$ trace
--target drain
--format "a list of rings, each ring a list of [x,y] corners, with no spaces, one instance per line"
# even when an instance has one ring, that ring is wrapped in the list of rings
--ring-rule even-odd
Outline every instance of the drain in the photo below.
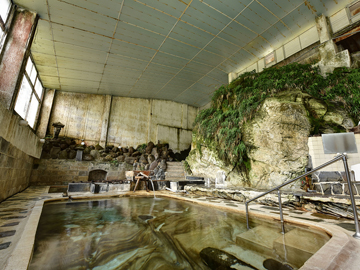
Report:
[[[11,231],[0,232],[0,238],[9,237],[9,236],[13,236],[16,232],[15,230],[11,230]]]

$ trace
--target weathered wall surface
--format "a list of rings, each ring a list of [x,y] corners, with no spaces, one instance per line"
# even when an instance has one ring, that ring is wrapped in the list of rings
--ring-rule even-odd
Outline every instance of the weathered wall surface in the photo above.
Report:
[[[29,183],[29,179],[31,172],[32,168],[33,158],[29,156],[17,148],[12,144],[0,136],[0,198],[0,202],[11,196],[23,190],[28,187]]]
[[[39,141],[39,139],[28,126],[19,126],[20,117],[15,115],[4,107],[4,106],[0,101],[0,184],[0,201],[1,201],[28,187],[30,174],[32,169],[33,157],[40,158],[42,147],[42,145]]]
[[[27,49],[29,37],[31,36],[33,24],[36,22],[36,14],[19,8],[15,12],[15,16],[13,25],[10,30],[0,61],[0,101],[4,104],[6,108],[10,108],[14,95],[18,81],[18,79],[21,75],[21,71],[24,57]]]
[[[105,102],[106,104],[106,96],[104,95],[70,93],[57,91],[54,100],[53,108],[48,126],[49,130],[53,135],[53,129],[52,124],[56,122],[60,122],[66,126],[61,130],[60,135],[79,139],[84,139],[90,142],[97,143],[100,141],[104,110],[106,109]]]
[[[15,147],[21,151],[28,155],[36,158],[40,158],[42,149],[42,145],[39,140],[39,139],[28,126],[20,126],[18,122],[22,119],[19,116],[15,115],[4,107],[4,106],[0,101],[0,136],[10,143]]]
[[[55,90],[51,90],[47,89],[45,92],[44,96],[41,110],[38,122],[37,133],[36,133],[40,138],[44,138],[46,135],[49,120],[54,99],[55,94]]]
[[[156,144],[159,139],[162,143],[167,142],[172,150],[179,151],[188,148],[191,142],[191,131],[198,109],[194,107],[170,101],[120,97],[112,97],[110,102],[108,102],[109,96],[100,95],[80,94],[61,92],[57,91],[55,97],[48,128],[53,135],[53,130],[52,123],[60,122],[66,125],[59,135],[80,139],[83,139],[90,144],[95,144],[103,142],[102,136],[107,138],[107,144],[112,144],[116,146],[135,146],[152,141]],[[168,127],[166,128],[160,128],[157,126]],[[178,133],[182,136],[173,135]],[[170,142],[167,138],[172,138]]]
[[[146,143],[148,139],[149,125],[149,117],[150,101],[146,99],[140,99],[120,97],[113,97],[110,116],[108,134],[108,144],[114,144],[124,146],[136,146],[143,143]]]
[[[126,180],[125,171],[132,170],[133,166],[126,163],[120,163],[117,167],[107,162],[92,162],[86,161],[41,159],[36,161],[30,177],[30,183],[33,185],[66,185],[73,182],[87,182],[91,171],[101,169],[107,172],[106,180],[110,181],[119,180]]]

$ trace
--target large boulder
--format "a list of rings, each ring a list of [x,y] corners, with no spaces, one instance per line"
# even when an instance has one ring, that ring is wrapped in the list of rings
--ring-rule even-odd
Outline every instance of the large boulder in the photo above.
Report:
[[[250,160],[250,172],[249,177],[252,187],[261,188],[269,188],[281,184],[303,172],[308,160],[308,138],[311,126],[308,116],[308,112],[304,104],[304,96],[308,97],[300,92],[285,92],[278,96],[266,99],[256,116],[244,126],[243,139],[247,148],[247,154]],[[316,102],[311,102],[312,106],[315,107]]]
[[[246,166],[247,170],[241,170],[219,158],[215,144],[203,141],[195,135],[193,139],[193,147],[200,142],[200,152],[198,147],[190,152],[187,161],[194,175],[209,178],[215,178],[218,172],[223,172],[226,176],[226,184],[230,186],[245,186],[268,189],[281,184],[303,173],[308,161],[308,138],[311,133],[329,133],[345,131],[354,126],[353,122],[341,106],[320,101],[307,94],[297,90],[293,90],[280,93],[266,99],[252,118],[241,126],[242,140],[246,146],[246,153],[247,157]],[[296,182],[295,187],[300,186]]]

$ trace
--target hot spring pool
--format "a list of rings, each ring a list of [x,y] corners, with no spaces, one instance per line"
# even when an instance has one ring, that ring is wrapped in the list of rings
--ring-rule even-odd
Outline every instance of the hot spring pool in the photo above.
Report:
[[[251,224],[253,229],[247,231],[244,217],[236,213],[203,206],[179,200],[166,198],[138,197],[125,197],[114,199],[45,204],[43,209],[36,235],[33,257],[29,269],[107,269],[215,269],[211,261],[212,252],[221,250],[220,258],[226,259],[227,254],[233,255],[240,260],[232,264],[234,268],[221,268],[225,269],[271,269],[263,266],[264,261],[271,258],[297,269],[314,253],[331,238],[326,233],[318,231],[311,231],[305,228],[291,226],[286,224],[286,234],[282,236],[280,225],[261,220]],[[294,246],[293,242],[298,242],[300,246]],[[209,257],[203,252],[210,252]]]

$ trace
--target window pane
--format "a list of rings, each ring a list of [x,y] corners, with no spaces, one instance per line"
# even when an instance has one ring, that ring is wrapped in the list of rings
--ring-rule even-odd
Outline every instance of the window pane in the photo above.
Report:
[[[26,67],[26,71],[29,77],[30,77],[32,69],[33,69],[33,64],[30,57],[29,56]]]
[[[26,120],[28,121],[30,127],[33,128],[35,123],[35,120],[36,118],[39,105],[39,103],[35,96],[33,96],[31,100],[30,108],[29,109],[28,116]]]
[[[10,0],[0,0],[0,15],[4,22],[5,24],[7,19],[8,14],[11,4]]]
[[[40,99],[42,98],[43,88],[41,83],[39,79],[39,77],[36,81],[35,88],[35,90],[37,94]]]
[[[6,37],[6,35],[2,30],[0,26],[0,51],[1,53],[1,48],[3,47]]]
[[[36,76],[37,78],[37,73],[35,67],[33,67],[31,73],[32,74],[28,74],[30,78],[32,84],[34,85],[35,84]]]
[[[27,110],[29,105],[30,99],[32,92],[31,86],[25,76],[23,76],[23,78],[21,86],[16,102],[15,107],[15,111],[24,119],[25,119]]]

